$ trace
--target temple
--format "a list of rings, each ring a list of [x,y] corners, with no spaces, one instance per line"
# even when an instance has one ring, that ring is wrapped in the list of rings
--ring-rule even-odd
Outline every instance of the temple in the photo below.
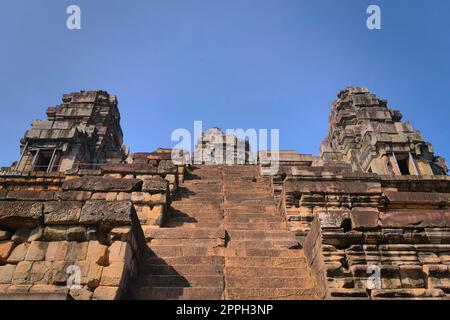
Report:
[[[348,87],[340,92],[331,107],[328,132],[320,146],[320,155],[301,154],[294,150],[259,150],[254,157],[248,140],[224,133],[218,127],[204,131],[193,152],[160,148],[151,152],[130,153],[123,141],[117,98],[104,91],[84,91],[64,95],[60,105],[47,109],[47,121],[36,120],[20,142],[20,157],[17,162],[0,170],[0,299],[68,299],[91,300],[136,299],[144,300],[187,299],[291,299],[364,299],[449,299],[450,292],[450,180],[446,163],[408,122],[402,122],[402,113],[389,108],[387,102],[362,87]]]

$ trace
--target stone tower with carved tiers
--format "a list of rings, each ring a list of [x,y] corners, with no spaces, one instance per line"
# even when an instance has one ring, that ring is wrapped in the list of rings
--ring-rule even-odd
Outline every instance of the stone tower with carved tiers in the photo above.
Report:
[[[89,168],[107,162],[121,161],[126,158],[127,153],[126,148],[122,145],[123,135],[120,125],[120,114],[118,108],[117,98],[104,91],[83,91],[76,93],[64,94],[60,106],[47,108],[47,121],[38,120],[34,121],[31,128],[26,132],[24,137],[21,141],[21,157],[14,169],[19,172],[31,172],[35,171],[54,172],[61,172],[80,167]]]
[[[321,145],[320,153],[323,160],[340,160],[351,164],[353,170],[386,175],[446,175],[448,169],[445,160],[440,157],[435,156],[432,145],[424,140],[419,131],[414,129],[409,122],[402,122],[402,114],[398,111],[388,108],[387,101],[379,98],[363,87],[349,87],[339,92],[337,100],[333,102],[331,113],[329,117],[329,132]]]

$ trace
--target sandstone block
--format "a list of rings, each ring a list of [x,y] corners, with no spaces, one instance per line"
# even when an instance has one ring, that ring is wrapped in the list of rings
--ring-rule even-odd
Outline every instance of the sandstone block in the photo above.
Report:
[[[96,288],[94,292],[93,299],[96,300],[114,300],[118,298],[119,296],[119,288],[117,287],[109,287],[101,286],[97,288]]]
[[[89,263],[89,269],[87,277],[87,285],[91,290],[95,290],[100,284],[101,278],[102,278],[102,274],[104,267],[100,266],[94,262]]]
[[[30,231],[30,236],[29,234],[28,242],[37,241],[43,240],[44,238],[44,232],[45,228],[40,226],[38,226]]]
[[[122,179],[112,178],[94,177],[87,176],[76,179],[69,180],[64,182],[62,188],[65,191],[71,190],[74,191],[85,191],[108,192],[126,192],[139,191],[142,186],[142,181],[137,179]]]
[[[33,262],[31,261],[23,261],[18,263],[14,272],[13,276],[12,283],[18,285],[23,285],[28,284],[28,281]]]
[[[444,291],[437,289],[397,289],[387,290],[372,290],[371,295],[372,299],[385,298],[397,298],[401,299],[410,298],[418,298],[422,299],[429,298],[436,298],[444,296]]]
[[[164,177],[166,178],[164,179],[168,181],[170,186],[176,184],[177,180],[177,175],[175,174],[168,174]]]
[[[48,245],[48,242],[40,241],[32,241],[30,245],[27,252],[25,259],[27,261],[39,261],[44,260]]]
[[[387,228],[416,228],[437,227],[435,228],[444,227],[450,227],[450,210],[439,210],[399,210],[391,211],[385,214],[380,215],[380,222],[382,227]]]
[[[441,262],[440,259],[437,254],[436,254],[432,252],[418,252],[418,259],[420,263],[424,265],[427,264],[438,264]]]
[[[134,203],[143,204],[147,204],[151,205],[151,199],[152,201],[151,195],[150,193],[144,192],[135,192],[131,193],[131,201]]]
[[[131,262],[132,256],[132,250],[130,245],[128,242],[120,241],[115,241],[109,248],[109,260],[110,264],[114,263],[115,262],[123,262],[127,263]]]
[[[71,262],[63,261],[54,261],[51,266],[50,272],[51,284],[63,286],[67,286],[67,280],[70,274],[69,275],[68,269],[72,264]]]
[[[154,177],[156,178],[148,179],[144,180],[143,184],[142,189],[143,192],[147,192],[152,194],[161,193],[167,193],[169,189],[169,182],[166,180],[158,176]]]
[[[9,286],[6,291],[9,294],[24,294],[28,293],[30,288],[31,288],[31,285],[22,284],[24,285],[18,284],[14,284],[10,286]]]
[[[131,226],[122,226],[120,227],[116,227],[112,229],[108,235],[108,236],[109,241],[117,241],[115,240],[127,241],[131,239],[131,233],[132,229]]]
[[[29,293],[34,293],[47,295],[54,296],[63,297],[67,295],[69,290],[69,289],[63,286],[57,286],[45,284],[37,284],[32,286],[29,290]]]
[[[16,190],[12,191],[9,191],[7,197],[8,200],[15,200],[36,201],[50,201],[55,199],[55,192],[51,191],[45,191],[25,190]]]
[[[404,266],[400,266],[400,270],[401,284],[403,288],[424,288],[425,286],[424,274],[421,266],[405,265]]]
[[[141,210],[139,213],[139,217],[141,221],[150,222],[151,222],[157,225],[161,225],[164,218],[165,209],[163,205],[157,205],[153,206],[143,206],[140,208]]]
[[[117,178],[121,179],[122,178],[122,174],[118,173],[106,173],[108,174],[104,174],[103,176],[109,178]]]
[[[89,273],[89,270],[91,262],[90,261],[82,260],[80,261],[75,261],[72,266],[76,268],[74,269],[77,273],[79,270],[80,280],[79,278],[80,282],[78,283],[74,283],[74,285],[78,285],[78,284],[82,285],[82,286],[87,284],[88,277]]]
[[[78,261],[85,260],[86,258],[89,242],[78,242],[70,241],[68,247],[67,254],[65,260],[68,261]]]
[[[100,284],[100,286],[106,286],[119,287],[124,276],[125,266],[126,265],[122,262],[112,262],[108,267],[104,267],[102,273]]]
[[[46,226],[44,230],[44,235],[45,240],[50,241],[62,241],[67,239],[67,229],[69,229],[65,226]]]
[[[47,225],[60,225],[75,224],[79,221],[82,206],[82,202],[70,201],[52,201],[44,203],[44,223]]]
[[[6,264],[8,265],[0,266],[0,284],[9,284],[12,282],[13,276],[16,266],[11,264]]]
[[[17,264],[22,261],[24,261],[29,247],[29,243],[25,242],[14,248],[14,249],[7,260],[8,263],[13,264]]]
[[[0,284],[0,294],[6,293],[8,288],[11,287],[11,284]]]
[[[4,264],[6,263],[8,258],[15,246],[15,243],[12,241],[0,241],[0,264]]]
[[[51,275],[50,271],[52,264],[50,261],[37,261],[33,263],[30,273],[29,278],[30,283],[33,284],[48,284],[50,281],[50,275]]]
[[[352,224],[352,228],[358,230],[373,229],[378,227],[378,223],[379,213],[377,209],[369,209],[371,208],[363,209],[356,208],[351,211],[350,215]]]
[[[134,175],[142,174],[149,175],[156,174],[159,169],[155,166],[150,164],[138,163],[125,164],[113,163],[107,163],[101,167],[103,173],[119,173],[125,175],[131,174]]]
[[[130,201],[131,199],[131,193],[123,192],[119,192],[117,196],[117,200],[120,201]]]
[[[77,241],[79,242],[86,241],[87,236],[87,232],[86,227],[80,226],[72,226],[67,229],[67,240],[70,241]]]
[[[394,289],[401,288],[402,284],[400,278],[400,270],[398,266],[394,266],[384,265],[382,266],[381,267],[381,285],[383,289]]]
[[[130,217],[134,212],[134,207],[130,201],[117,201],[113,202],[107,201],[88,201],[83,207],[81,212],[80,223],[84,224],[93,225],[103,224],[114,225],[126,225],[131,223]]]
[[[40,218],[42,205],[38,203],[33,202],[21,201],[0,201],[0,227],[13,228],[11,229],[27,228],[31,228],[35,227],[38,223]]]
[[[60,191],[62,192],[58,192],[57,196],[58,200],[65,201],[86,201],[90,199],[92,195],[92,192],[86,191]]]
[[[178,171],[177,166],[171,161],[173,160],[161,160],[158,165],[158,174],[175,173],[179,172]]]
[[[98,241],[89,241],[89,242],[86,259],[95,263],[101,266],[107,266],[109,263],[109,254],[108,247],[99,243]]]
[[[341,228],[346,220],[349,220],[350,216],[349,215],[349,210],[345,208],[341,209],[326,209],[317,211],[317,213],[320,219],[322,227],[325,228]]]
[[[450,289],[450,273],[449,266],[445,265],[424,265],[423,268],[423,272],[425,273],[427,281],[427,288],[442,289],[446,291]]]
[[[116,201],[117,199],[118,193],[116,192],[97,192],[92,195],[91,200],[97,200],[112,201]]]
[[[81,301],[91,300],[93,296],[93,292],[89,291],[88,289],[84,288],[76,289],[78,288],[72,288],[71,290],[70,288],[69,295],[75,300],[83,300]]]
[[[68,250],[69,244],[67,241],[53,241],[48,243],[48,245],[45,256],[45,260],[48,261],[64,261]]]

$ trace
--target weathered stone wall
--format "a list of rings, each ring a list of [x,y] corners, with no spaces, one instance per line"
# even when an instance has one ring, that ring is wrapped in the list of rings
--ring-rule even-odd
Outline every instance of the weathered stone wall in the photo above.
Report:
[[[171,181],[173,191],[177,188],[177,168],[144,164],[107,164],[98,170],[72,170],[65,173],[46,173],[16,174],[4,171],[0,177],[0,297],[5,298],[63,298],[70,297],[76,299],[118,299],[127,293],[129,280],[137,274],[140,259],[144,257],[147,247],[142,227],[158,226],[164,222],[170,200],[169,181],[161,177],[175,176]],[[80,288],[67,288],[67,282],[69,278],[76,282],[77,270],[80,271]]]
[[[311,224],[310,230],[304,241],[303,247],[305,256],[308,262],[309,267],[315,279],[317,291],[320,298],[324,299],[328,299],[330,294],[329,287],[327,283],[327,279],[326,268],[324,260],[322,242],[322,234],[320,222],[319,218],[316,216]]]
[[[317,225],[319,221],[322,237],[322,253],[326,269],[330,297],[334,299],[435,298],[445,298],[450,292],[450,274],[449,270],[450,248],[450,178],[446,176],[380,176],[365,174],[332,175],[323,173],[314,175],[299,175],[288,177],[284,180],[283,199],[284,212],[292,230],[300,236],[306,236],[305,245],[305,254],[309,259],[312,269],[320,281],[320,269],[314,265],[314,254],[309,253],[319,246],[313,244],[318,235]]]

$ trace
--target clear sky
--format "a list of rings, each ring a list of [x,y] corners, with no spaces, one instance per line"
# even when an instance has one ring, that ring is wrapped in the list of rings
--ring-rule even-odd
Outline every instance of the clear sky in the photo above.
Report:
[[[34,119],[46,119],[45,108],[59,104],[62,93],[87,89],[103,89],[118,96],[125,142],[133,152],[150,151],[158,147],[171,147],[170,135],[175,128],[193,129],[193,120],[203,120],[204,127],[239,128],[280,128],[281,148],[317,154],[320,143],[327,131],[327,121],[331,103],[340,89],[350,85],[368,86],[371,91],[388,100],[392,108],[401,110],[405,120],[409,120],[435,148],[436,153],[450,159],[448,143],[450,139],[450,0],[438,0],[178,0],[0,0],[0,33],[1,39],[0,62],[0,135],[1,139],[0,166],[5,166],[19,158],[19,141]],[[66,8],[72,4],[80,5],[82,14],[82,30],[69,31],[66,27]],[[382,12],[382,30],[371,31],[366,28],[367,8],[371,4],[380,5]]]

